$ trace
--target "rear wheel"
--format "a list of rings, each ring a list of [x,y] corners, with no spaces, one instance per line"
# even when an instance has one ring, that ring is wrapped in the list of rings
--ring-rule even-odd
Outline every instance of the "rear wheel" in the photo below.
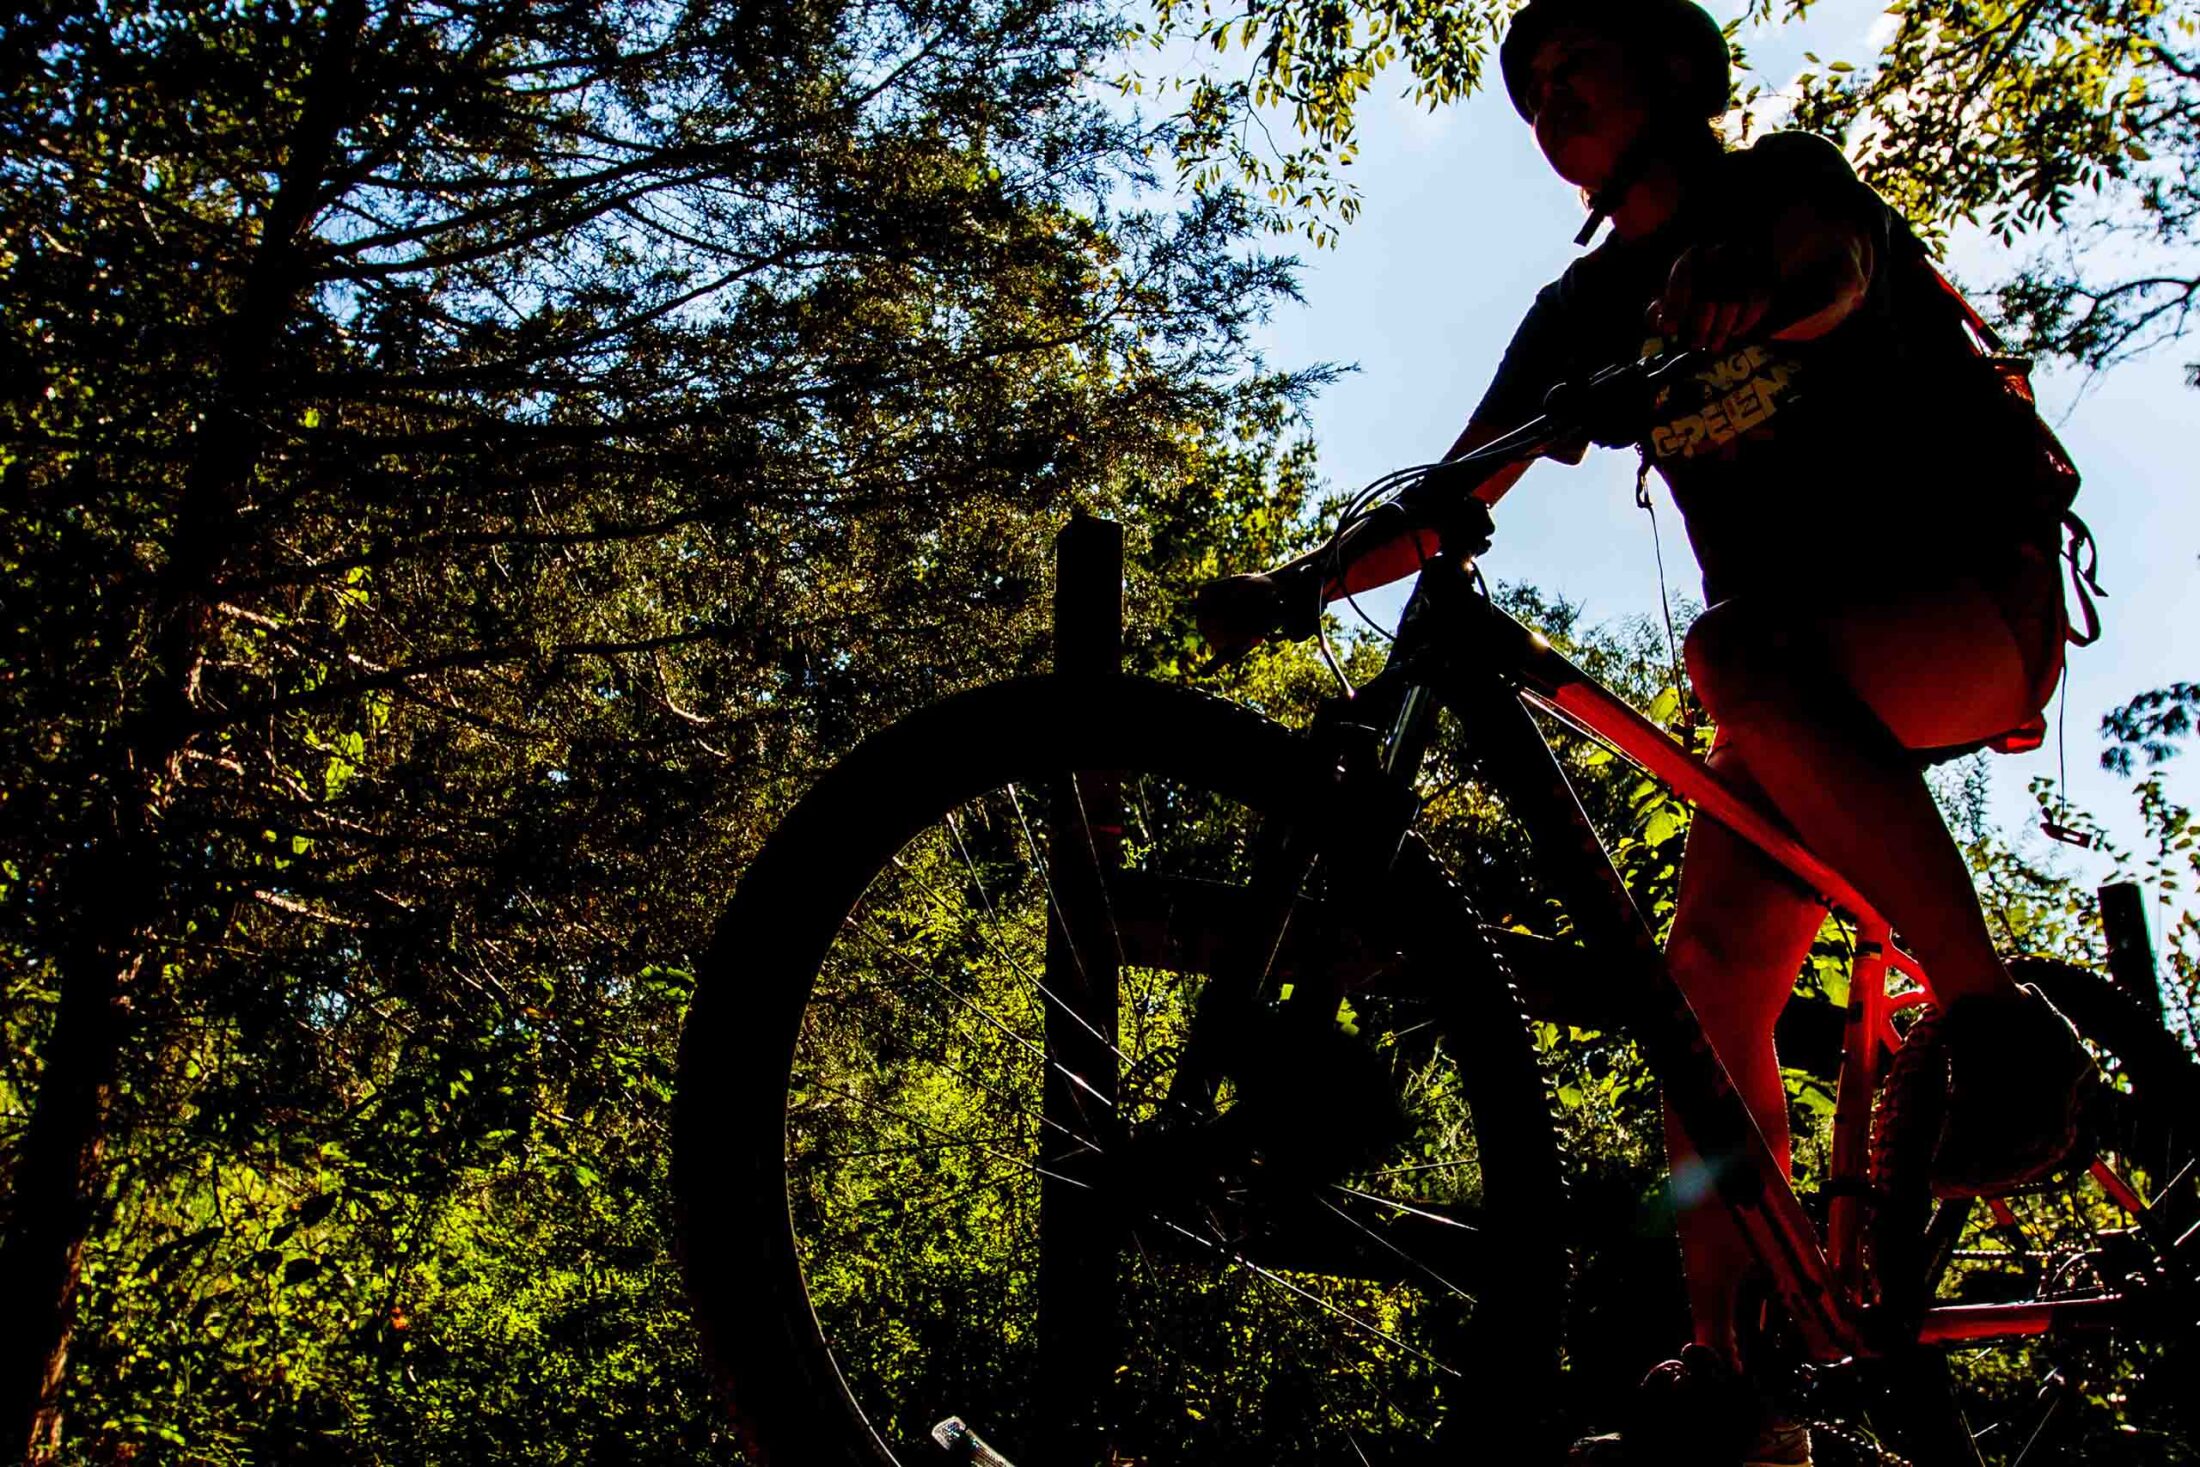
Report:
[[[2071,1019],[2099,1063],[2102,1077],[2082,1113],[2080,1143],[2071,1161],[2040,1182],[1986,1199],[1946,1199],[1935,1205],[1922,1250],[1931,1305],[2021,1305],[2034,1301],[2125,1300],[2109,1323],[2025,1338],[1951,1344],[1921,1359],[1895,1362],[1884,1381],[1891,1400],[1876,1414],[1895,1425],[1904,1454],[1922,1463],[1983,1463],[1990,1467],[2084,1461],[2095,1467],[2161,1467],[2200,1460],[2200,1361],[2194,1339],[2200,1314],[2200,1247],[2184,1239],[2200,1220],[2200,1068],[2180,1043],[2116,989],[2088,970],[2041,959],[2013,964],[2018,981],[2034,983]]]
[[[1438,1443],[1545,1424],[1555,1392],[1564,1272],[1560,1176],[1549,1110],[1516,996],[1465,905],[1417,842],[1392,853],[1368,846],[1312,743],[1239,708],[1147,682],[1042,678],[952,698],[869,741],[807,796],[751,868],[722,924],[683,1035],[674,1156],[683,1256],[711,1350],[744,1431],[767,1461],[808,1465],[927,1461],[929,1428],[958,1415],[1009,1456],[1054,1463],[1350,1463],[1410,1459]]]

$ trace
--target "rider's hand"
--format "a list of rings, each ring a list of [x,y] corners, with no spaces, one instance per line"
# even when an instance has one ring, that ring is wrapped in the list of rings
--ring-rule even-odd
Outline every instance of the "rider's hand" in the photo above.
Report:
[[[1194,596],[1194,614],[1199,632],[1220,659],[1231,659],[1278,632],[1294,638],[1312,635],[1318,627],[1319,612],[1311,584],[1304,573],[1287,569],[1279,572],[1236,575],[1205,583]]]
[[[1771,309],[1777,278],[1770,251],[1762,246],[1709,241],[1683,251],[1672,268],[1664,292],[1647,312],[1648,324],[1676,346],[1715,352],[1754,333]]]

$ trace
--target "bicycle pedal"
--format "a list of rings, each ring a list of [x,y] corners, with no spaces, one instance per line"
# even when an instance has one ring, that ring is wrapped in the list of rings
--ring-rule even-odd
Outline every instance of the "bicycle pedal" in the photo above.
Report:
[[[952,1416],[936,1424],[931,1431],[931,1438],[948,1456],[952,1462],[973,1464],[977,1467],[1016,1467],[1010,1461],[987,1443],[959,1417]]]

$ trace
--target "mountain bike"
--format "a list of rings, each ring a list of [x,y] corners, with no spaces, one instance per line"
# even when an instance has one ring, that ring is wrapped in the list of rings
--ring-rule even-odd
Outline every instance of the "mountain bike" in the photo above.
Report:
[[[2021,967],[2078,1026],[2101,1064],[2079,1151],[2050,1178],[1987,1200],[1934,1200],[1921,1166],[1871,1144],[1874,1101],[1902,1029],[1930,1000],[1929,978],[1850,882],[1671,735],[1494,605],[1468,557],[1450,550],[1426,561],[1380,673],[1294,730],[1201,692],[1108,673],[1029,676],[950,697],[867,740],[801,799],[743,877],[701,973],[681,1045],[673,1160],[683,1264],[710,1355],[751,1453],[778,1467],[934,1462],[933,1425],[961,1418],[1022,1465],[1556,1461],[1566,1427],[1567,1168],[1541,1051],[1584,1025],[1632,1036],[1763,1266],[1765,1342],[1820,1434],[1818,1460],[2012,1466],[2082,1450],[2121,1462],[2190,1460],[2200,1196],[2200,1074],[2179,1040],[2087,970],[2046,962]],[[1845,1007],[1816,1006],[1834,1102],[1825,1183],[1800,1197],[1772,1160],[1553,748],[1560,738],[1600,743],[1755,844],[1849,924],[1856,938]],[[1545,416],[1462,458],[1380,482],[1347,513],[1442,529],[1456,547],[1469,486],[1497,465],[1583,433],[1614,437],[1689,353],[1635,362],[1554,395]],[[1415,827],[1428,799],[1501,804],[1567,919],[1563,941],[1486,927]],[[1439,741],[1464,773],[1442,791],[1422,779]],[[1565,1022],[1529,1021],[1521,988]]]

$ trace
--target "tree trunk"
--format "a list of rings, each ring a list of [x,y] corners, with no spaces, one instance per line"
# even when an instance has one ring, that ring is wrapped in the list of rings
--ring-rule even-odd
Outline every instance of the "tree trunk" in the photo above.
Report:
[[[128,1012],[127,988],[160,938],[168,866],[163,845],[164,818],[183,786],[184,755],[199,731],[199,679],[222,586],[241,548],[239,508],[265,451],[268,429],[263,400],[276,345],[307,283],[304,251],[354,98],[353,64],[365,26],[368,0],[335,0],[327,15],[312,87],[298,118],[221,360],[219,377],[175,511],[139,709],[98,764],[109,823],[93,837],[79,870],[73,939],[62,952],[60,997],[0,1241],[0,1432],[0,1462],[15,1449],[34,1459],[59,1446],[59,1397],[67,1363],[81,1260],[103,1189],[102,1158]]]
[[[37,1102],[25,1132],[4,1232],[0,1232],[0,1374],[0,1431],[35,1459],[59,1444],[59,1395],[66,1364],[82,1252],[100,1199],[103,1149],[126,1011],[124,990],[140,963],[104,944],[89,944],[63,960],[57,1018],[47,1043]],[[127,923],[126,914],[111,908],[103,925]],[[112,888],[105,896],[110,902],[129,899],[128,888]]]

